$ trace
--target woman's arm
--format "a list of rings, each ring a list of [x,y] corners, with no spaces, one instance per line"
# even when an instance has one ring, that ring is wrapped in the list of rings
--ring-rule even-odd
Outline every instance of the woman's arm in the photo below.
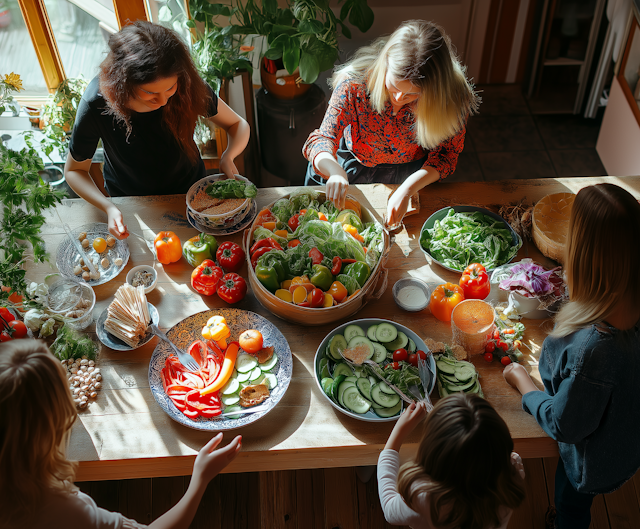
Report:
[[[335,155],[325,151],[319,153],[315,158],[313,162],[315,166],[321,172],[320,176],[329,175],[326,185],[326,195],[329,200],[333,202],[338,209],[343,209],[345,205],[346,197],[349,184],[348,177],[345,170],[338,162]]]
[[[223,100],[218,99],[217,114],[208,118],[213,123],[226,131],[229,140],[227,148],[222,155],[220,162],[220,170],[229,178],[234,178],[238,174],[238,170],[234,162],[235,158],[245,150],[250,138],[250,127],[246,120],[241,117],[226,104]]]
[[[400,223],[406,213],[409,203],[410,197],[417,193],[421,189],[440,179],[440,174],[434,167],[427,167],[419,170],[408,177],[406,179],[389,198],[387,209],[387,222],[389,226],[394,226]]]
[[[90,174],[94,169],[91,168],[92,160],[90,158],[81,162],[75,161],[70,153],[66,161],[64,170],[65,178],[71,188],[82,198],[107,214],[109,231],[115,237],[119,239],[124,239],[129,235],[120,210],[115,206],[98,186]]]

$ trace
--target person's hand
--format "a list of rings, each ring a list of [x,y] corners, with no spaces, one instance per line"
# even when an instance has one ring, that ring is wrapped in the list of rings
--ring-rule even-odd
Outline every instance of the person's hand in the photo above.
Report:
[[[537,388],[530,377],[524,366],[518,363],[513,362],[506,366],[503,371],[503,376],[507,383],[516,389],[522,394],[537,390]]]
[[[236,166],[233,159],[231,157],[227,157],[223,154],[220,161],[220,166],[219,168],[221,172],[225,174],[228,179],[236,179],[236,175],[239,174]]]
[[[326,197],[340,210],[344,210],[347,192],[349,185],[348,179],[344,175],[335,174],[329,178],[326,184]]]
[[[406,438],[427,414],[425,403],[422,402],[418,403],[413,402],[412,404],[407,407],[396,423],[392,431],[385,448],[392,449],[397,451],[399,449]]]
[[[394,227],[400,224],[407,211],[411,196],[403,192],[400,187],[389,197],[387,208],[387,225],[390,227]]]
[[[193,475],[193,480],[202,480],[202,483],[206,485],[230,463],[236,456],[241,448],[242,436],[237,436],[225,447],[219,449],[215,449],[223,439],[223,434],[219,433],[210,440],[200,451],[197,456],[194,464]]]
[[[107,209],[108,223],[108,227],[111,234],[116,238],[121,240],[127,238],[129,235],[127,227],[124,223],[123,215],[119,209],[114,206],[112,206]]]

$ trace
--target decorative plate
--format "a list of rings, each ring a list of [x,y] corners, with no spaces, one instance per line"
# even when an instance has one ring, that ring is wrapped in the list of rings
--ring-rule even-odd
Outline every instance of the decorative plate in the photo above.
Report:
[[[365,332],[370,326],[385,323],[393,325],[400,331],[404,332],[408,338],[414,341],[418,350],[428,351],[428,349],[422,339],[415,333],[406,327],[393,321],[376,318],[368,318],[366,319],[354,320],[343,324],[331,331],[323,340],[317,350],[314,362],[314,377],[321,393],[330,403],[335,408],[346,415],[356,419],[368,422],[386,422],[398,420],[401,412],[391,417],[387,418],[379,417],[372,409],[364,414],[355,413],[344,408],[332,400],[324,391],[321,385],[320,366],[319,368],[320,360],[325,356],[325,352],[332,337],[337,334],[342,334],[345,328],[349,325],[357,325],[363,328]],[[429,367],[433,375],[429,381],[428,390],[430,395],[436,383],[436,365],[433,356],[429,356]]]
[[[118,276],[127,264],[130,254],[126,240],[116,240],[115,244],[99,254],[94,250],[91,243],[83,255],[79,255],[73,242],[67,236],[58,247],[56,259],[56,264],[61,274],[67,277],[84,282],[92,287],[103,284]],[[97,237],[101,237],[107,240],[111,236],[106,223],[93,223],[78,227],[72,230],[72,235],[77,238],[81,232],[86,232],[88,240],[92,241]],[[98,262],[96,268],[100,273],[100,277],[96,280],[84,281],[81,277],[74,274],[74,268],[80,264],[80,260],[87,257]],[[105,257],[109,259],[111,265],[105,270],[99,262]],[[114,265],[117,258],[122,259],[122,264],[118,266]]]
[[[241,231],[250,226],[257,214],[258,207],[256,202],[254,201],[246,217],[242,219],[239,223],[229,227],[220,229],[213,229],[206,227],[197,221],[189,210],[187,210],[187,218],[190,225],[201,232],[216,236],[225,236],[234,234]]]
[[[161,372],[167,358],[172,352],[170,345],[162,341],[158,343],[151,357],[149,368],[149,384],[154,397],[162,409],[176,422],[197,430],[212,431],[232,430],[243,427],[260,419],[276,406],[286,392],[292,376],[292,354],[287,340],[274,324],[256,313],[235,308],[222,308],[198,313],[186,318],[174,326],[166,333],[169,339],[180,348],[186,350],[193,341],[201,338],[201,330],[209,318],[215,315],[221,315],[226,318],[231,334],[227,341],[235,341],[244,330],[255,329],[262,333],[265,346],[273,346],[278,359],[276,366],[271,372],[277,376],[278,384],[265,402],[269,407],[260,412],[244,414],[235,420],[229,417],[219,418],[202,418],[190,419],[177,409],[169,397],[165,394],[162,383]]]
[[[101,343],[114,350],[121,351],[129,351],[141,347],[153,339],[154,335],[149,332],[141,342],[137,346],[133,348],[129,346],[124,342],[107,331],[104,326],[108,315],[108,306],[100,315],[96,323],[96,333]],[[149,312],[152,319],[152,323],[159,324],[159,315],[155,306],[148,302],[147,303]]]

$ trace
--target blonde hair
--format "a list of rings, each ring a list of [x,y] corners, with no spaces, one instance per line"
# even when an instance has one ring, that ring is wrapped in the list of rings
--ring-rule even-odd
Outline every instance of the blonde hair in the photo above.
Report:
[[[44,342],[27,339],[0,344],[0,476],[0,496],[3,502],[2,519],[9,526],[25,525],[25,521],[41,501],[46,491],[67,492],[77,490],[73,483],[75,475],[75,464],[67,460],[64,453],[68,434],[77,416],[76,409],[68,387],[64,369],[59,361],[50,353]]]
[[[488,527],[498,527],[502,521],[499,512],[501,507],[516,509],[525,498],[524,483],[510,461],[513,443],[505,422],[488,402],[475,394],[458,393],[440,400],[425,421],[424,432],[415,461],[403,465],[398,476],[398,491],[411,509],[419,493],[427,493],[432,524],[437,527],[463,527],[467,529],[484,529]]]
[[[573,203],[565,253],[565,273],[570,294],[570,300],[558,313],[551,336],[562,337],[595,323],[603,322],[622,303],[637,302],[640,296],[640,280],[638,273],[640,266],[640,205],[629,192],[613,184],[604,183],[583,188],[578,193]]]
[[[368,46],[359,49],[351,60],[337,69],[329,83],[335,88],[340,82],[350,78],[366,83],[368,92],[373,109],[380,114],[384,113],[385,103],[390,99],[384,80],[388,71],[396,80],[409,81],[421,90],[414,109],[416,142],[426,150],[432,149],[453,136],[463,128],[468,116],[476,112],[480,101],[465,73],[465,69],[459,61],[449,38],[439,26],[431,22],[419,20],[410,20],[401,24],[391,36],[378,39]]]

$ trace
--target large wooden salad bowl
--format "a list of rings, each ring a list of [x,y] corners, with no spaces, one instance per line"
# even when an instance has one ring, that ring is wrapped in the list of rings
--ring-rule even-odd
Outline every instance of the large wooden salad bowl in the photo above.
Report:
[[[383,249],[378,260],[369,277],[359,292],[346,301],[328,308],[317,308],[303,307],[281,300],[264,287],[257,277],[251,264],[250,250],[254,231],[259,224],[260,214],[256,217],[250,229],[246,230],[243,236],[243,241],[247,262],[249,283],[258,301],[268,310],[282,319],[296,323],[318,326],[335,322],[351,316],[356,313],[371,299],[377,299],[386,291],[388,271],[385,265],[391,246],[389,233],[380,223],[369,209],[361,205],[361,218],[364,223],[373,222],[382,228],[383,244]],[[324,192],[320,192],[319,201],[324,201],[326,197]],[[270,210],[275,201],[265,207]],[[348,198],[355,201],[355,197],[349,196]],[[289,194],[280,198],[289,198]]]

